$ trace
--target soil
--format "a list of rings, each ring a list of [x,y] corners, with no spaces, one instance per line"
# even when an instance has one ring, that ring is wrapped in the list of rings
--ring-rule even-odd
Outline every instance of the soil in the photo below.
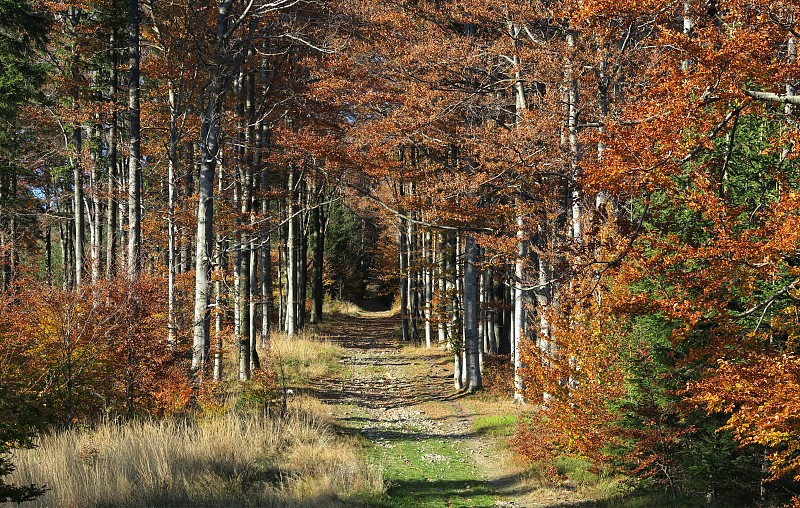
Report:
[[[525,467],[513,459],[513,454],[504,442],[507,438],[479,434],[473,431],[477,416],[472,397],[457,393],[453,388],[451,354],[440,348],[425,349],[402,344],[397,338],[398,318],[387,312],[363,312],[360,316],[334,318],[321,330],[324,338],[342,347],[346,353],[341,362],[348,367],[343,377],[324,380],[316,389],[316,396],[334,408],[334,413],[343,429],[359,433],[377,446],[390,447],[400,440],[440,439],[448,441],[460,449],[467,450],[475,468],[475,480],[487,484],[483,487],[496,497],[495,506],[554,508],[558,507],[595,506],[592,502],[582,499],[567,484],[561,488],[539,488],[525,473]],[[516,409],[511,401],[484,402],[480,406],[507,413]],[[430,455],[422,458],[431,462],[450,460],[446,457]]]

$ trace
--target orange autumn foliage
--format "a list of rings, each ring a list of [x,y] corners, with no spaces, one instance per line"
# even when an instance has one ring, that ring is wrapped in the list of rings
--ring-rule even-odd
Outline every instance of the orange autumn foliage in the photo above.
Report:
[[[757,444],[768,450],[769,467],[773,479],[789,476],[800,481],[800,379],[800,358],[794,353],[753,353],[735,360],[720,359],[714,374],[690,386],[694,401],[701,404],[712,412],[726,413],[730,415],[724,428],[732,431],[741,444]]]
[[[135,283],[120,279],[82,288],[81,293],[45,286],[33,280],[19,280],[12,291],[4,295],[0,320],[0,334],[3,338],[0,365],[4,376],[18,380],[34,391],[56,421],[91,421],[102,415],[109,417],[142,414],[168,414],[183,410],[187,406],[192,390],[185,363],[166,342],[163,313],[164,301],[161,278],[145,276]]]

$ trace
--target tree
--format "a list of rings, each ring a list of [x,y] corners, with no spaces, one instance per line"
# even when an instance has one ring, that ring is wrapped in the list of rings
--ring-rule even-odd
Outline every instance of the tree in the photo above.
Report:
[[[128,33],[129,43],[128,47],[129,63],[129,100],[128,104],[129,122],[128,205],[129,228],[128,239],[128,277],[136,278],[141,269],[141,222],[142,218],[141,203],[141,148],[140,117],[141,113],[140,104],[140,16],[138,0],[128,0]]]

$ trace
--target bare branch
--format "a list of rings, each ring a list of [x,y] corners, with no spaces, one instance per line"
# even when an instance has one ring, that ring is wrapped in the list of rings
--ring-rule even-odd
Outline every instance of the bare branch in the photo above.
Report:
[[[747,96],[757,100],[773,102],[784,104],[789,104],[800,105],[800,95],[794,95],[778,94],[766,92],[763,92],[748,90],[743,91]]]

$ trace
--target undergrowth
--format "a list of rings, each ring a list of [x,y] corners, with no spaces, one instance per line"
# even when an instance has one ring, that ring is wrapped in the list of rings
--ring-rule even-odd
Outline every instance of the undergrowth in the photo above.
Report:
[[[17,469],[8,480],[20,484],[36,483],[46,485],[47,493],[27,506],[113,507],[168,506],[222,507],[237,506],[351,506],[365,504],[384,495],[383,469],[368,463],[363,451],[353,438],[337,434],[328,407],[315,399],[294,393],[293,387],[303,387],[340,369],[341,350],[311,333],[292,338],[273,334],[267,369],[257,373],[249,384],[230,379],[198,392],[198,409],[180,417],[113,422],[48,433],[38,438],[36,450],[16,450],[13,459]],[[226,371],[232,376],[236,371],[229,366]]]

